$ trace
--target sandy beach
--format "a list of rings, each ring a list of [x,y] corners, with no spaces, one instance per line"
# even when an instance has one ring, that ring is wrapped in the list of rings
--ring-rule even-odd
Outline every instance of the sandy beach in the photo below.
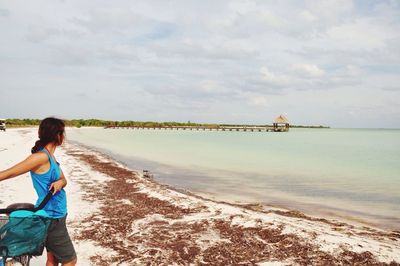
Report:
[[[332,220],[321,217],[309,217],[299,212],[275,208],[261,211],[256,204],[244,206],[213,201],[186,191],[180,191],[158,183],[141,175],[141,169],[130,169],[123,164],[97,151],[66,141],[56,152],[55,156],[60,163],[68,182],[67,190],[68,200],[68,227],[78,255],[78,265],[386,265],[400,265],[400,232],[390,231]],[[11,129],[0,133],[0,171],[8,168],[26,158],[37,137],[37,128],[26,128],[22,129]],[[5,206],[17,202],[35,202],[36,198],[31,182],[29,173],[0,183],[0,206]],[[44,265],[45,256],[34,259],[32,265]]]

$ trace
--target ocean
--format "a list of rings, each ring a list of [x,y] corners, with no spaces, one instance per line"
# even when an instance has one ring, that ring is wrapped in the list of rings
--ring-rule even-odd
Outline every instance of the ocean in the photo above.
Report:
[[[68,128],[67,133],[67,140],[83,144],[106,153],[130,167],[140,171],[144,169],[151,171],[158,182],[188,190],[213,199],[239,203],[256,203],[298,210],[310,215],[351,220],[390,229],[400,230],[400,130],[394,129],[292,129],[288,132],[246,132],[169,130],[82,128]]]

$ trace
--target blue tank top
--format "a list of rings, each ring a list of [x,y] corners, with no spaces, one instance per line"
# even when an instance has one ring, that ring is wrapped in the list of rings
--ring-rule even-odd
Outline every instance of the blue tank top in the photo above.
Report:
[[[61,175],[61,170],[58,162],[56,162],[45,148],[43,148],[39,151],[44,151],[48,156],[50,164],[50,169],[46,173],[40,174],[35,173],[32,171],[30,171],[34,188],[38,196],[38,199],[35,205],[36,208],[40,204],[47,194],[49,190],[50,185],[54,182],[60,179]],[[67,216],[67,208],[66,193],[64,189],[63,189],[52,196],[52,197],[43,209],[50,217],[55,218],[61,218]]]

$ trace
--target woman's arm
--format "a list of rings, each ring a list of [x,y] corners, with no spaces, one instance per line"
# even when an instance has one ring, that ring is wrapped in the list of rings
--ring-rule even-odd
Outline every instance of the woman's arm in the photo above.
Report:
[[[18,176],[27,172],[31,170],[44,163],[47,158],[41,154],[37,153],[36,153],[29,156],[23,161],[10,168],[3,171],[0,171],[0,181],[1,181]]]
[[[53,187],[54,189],[53,195],[55,194],[67,185],[67,181],[61,168],[60,167],[61,173],[60,179],[56,181],[51,184],[49,189],[50,191]]]

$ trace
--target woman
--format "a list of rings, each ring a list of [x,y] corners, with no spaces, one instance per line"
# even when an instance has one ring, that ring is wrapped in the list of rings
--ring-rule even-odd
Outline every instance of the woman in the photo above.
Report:
[[[65,136],[65,125],[63,121],[56,118],[50,117],[44,119],[41,123],[38,130],[39,139],[31,150],[32,154],[23,161],[8,169],[0,172],[0,181],[18,176],[30,171],[34,188],[38,194],[37,207],[44,198],[50,189],[54,189],[53,196],[43,209],[52,219],[48,232],[46,243],[47,255],[47,261],[46,266],[58,265],[60,263],[66,266],[76,265],[77,259],[76,254],[66,227],[66,219],[67,213],[66,194],[64,188],[67,184],[65,177],[58,163],[54,157],[54,153],[57,147],[63,143]]]

